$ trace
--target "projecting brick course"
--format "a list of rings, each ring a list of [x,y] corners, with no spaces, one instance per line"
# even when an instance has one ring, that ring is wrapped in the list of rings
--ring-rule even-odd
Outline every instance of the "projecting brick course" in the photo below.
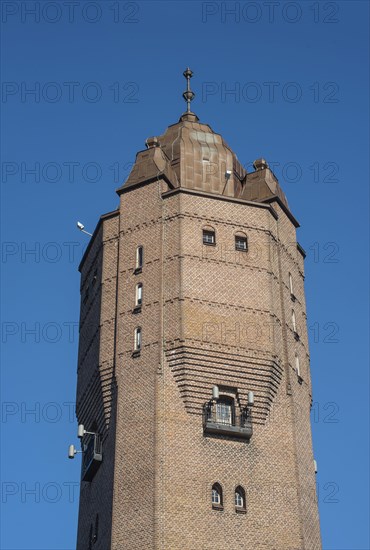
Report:
[[[91,482],[82,482],[77,548],[100,550],[220,550],[229,549],[317,550],[321,548],[309,415],[312,398],[306,320],[303,256],[297,246],[295,224],[279,197],[265,204],[219,195],[170,186],[160,174],[146,183],[130,186],[121,194],[119,210],[102,218],[81,265],[81,307],[77,402],[77,420],[103,437],[103,462]],[[253,434],[249,442],[227,437],[213,437],[203,434],[203,405],[211,399],[213,385],[236,396],[236,409],[246,407],[248,391],[254,391]],[[247,505],[246,514],[235,512],[234,491],[239,484],[245,488]],[[211,489],[216,481],[223,489],[223,510],[212,510]],[[216,233],[216,246],[205,246],[202,241],[202,229],[212,227]],[[235,251],[235,234],[243,232],[248,238],[248,252]],[[142,328],[142,348],[138,356],[133,356],[134,328]],[[134,313],[136,284],[143,283],[143,303],[140,312]],[[135,273],[136,247],[144,246],[143,271]],[[295,302],[291,296],[289,272],[293,279]],[[301,379],[295,369],[297,353],[299,357]],[[292,325],[292,309],[296,318],[296,332]]]

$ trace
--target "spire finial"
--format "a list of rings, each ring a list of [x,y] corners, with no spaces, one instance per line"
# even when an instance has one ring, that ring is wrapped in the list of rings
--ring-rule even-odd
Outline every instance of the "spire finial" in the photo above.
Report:
[[[195,94],[190,88],[190,79],[192,78],[193,74],[193,73],[189,67],[184,71],[183,75],[187,80],[187,90],[183,93],[183,97],[184,99],[187,103],[187,113],[191,113],[190,105],[195,96]]]

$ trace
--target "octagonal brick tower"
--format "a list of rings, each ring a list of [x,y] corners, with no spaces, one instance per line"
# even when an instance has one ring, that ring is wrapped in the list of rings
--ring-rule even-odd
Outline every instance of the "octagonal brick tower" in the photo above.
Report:
[[[124,185],[117,190],[121,202],[118,209],[101,217],[81,262],[81,304],[77,399],[77,419],[89,433],[82,438],[82,471],[77,548],[100,550],[215,550],[236,549],[313,550],[321,548],[309,414],[312,401],[304,288],[304,252],[296,240],[297,223],[277,180],[264,159],[255,161],[255,171],[248,174],[224,140],[189,110],[162,135],[148,139]]]

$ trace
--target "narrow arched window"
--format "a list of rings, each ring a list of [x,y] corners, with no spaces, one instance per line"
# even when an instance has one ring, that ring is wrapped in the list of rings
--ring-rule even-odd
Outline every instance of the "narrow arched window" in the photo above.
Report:
[[[136,286],[135,297],[135,307],[143,305],[142,304],[143,290],[143,285],[142,283],[138,283]]]
[[[293,331],[296,333],[297,332],[296,319],[295,313],[293,309],[292,311],[292,321]]]
[[[137,327],[136,329],[135,327],[134,340],[134,351],[139,351],[141,350],[142,342],[142,332],[141,327]]]
[[[246,511],[246,500],[245,491],[243,487],[242,486],[238,486],[235,490],[235,505],[236,511]]]
[[[143,265],[143,246],[138,246],[136,250],[136,256],[135,271],[139,271],[142,269]]]
[[[300,376],[300,363],[298,354],[296,352],[295,357],[295,368],[298,376]]]
[[[215,483],[212,487],[212,492],[211,496],[212,500],[212,507],[216,509],[221,509],[223,506],[223,497],[221,485],[219,483]]]
[[[238,251],[242,251],[247,252],[248,250],[248,244],[247,235],[244,233],[240,232],[235,235],[235,249]]]

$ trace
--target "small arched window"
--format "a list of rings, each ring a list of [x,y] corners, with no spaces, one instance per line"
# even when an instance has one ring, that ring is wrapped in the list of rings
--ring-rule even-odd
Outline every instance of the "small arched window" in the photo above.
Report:
[[[135,270],[137,272],[141,270],[142,270],[143,264],[143,246],[138,246],[136,250],[136,253]]]
[[[143,285],[142,283],[138,283],[136,286],[135,297],[135,307],[143,305],[142,304],[143,290]]]
[[[141,350],[142,342],[142,332],[141,327],[137,327],[136,329],[135,327],[134,338],[134,351],[139,351]]]
[[[211,226],[207,226],[203,228],[203,244],[206,245],[211,245],[211,246],[216,244],[216,236],[214,228],[213,229]]]
[[[235,235],[235,249],[238,251],[242,251],[247,252],[248,250],[248,243],[247,236],[245,233],[239,232]]]
[[[243,487],[242,486],[238,486],[235,490],[235,505],[236,511],[246,512],[246,500],[245,491]]]
[[[212,487],[212,492],[211,496],[212,500],[212,507],[215,509],[222,509],[223,507],[223,499],[222,488],[220,484],[219,483],[215,483]]]

